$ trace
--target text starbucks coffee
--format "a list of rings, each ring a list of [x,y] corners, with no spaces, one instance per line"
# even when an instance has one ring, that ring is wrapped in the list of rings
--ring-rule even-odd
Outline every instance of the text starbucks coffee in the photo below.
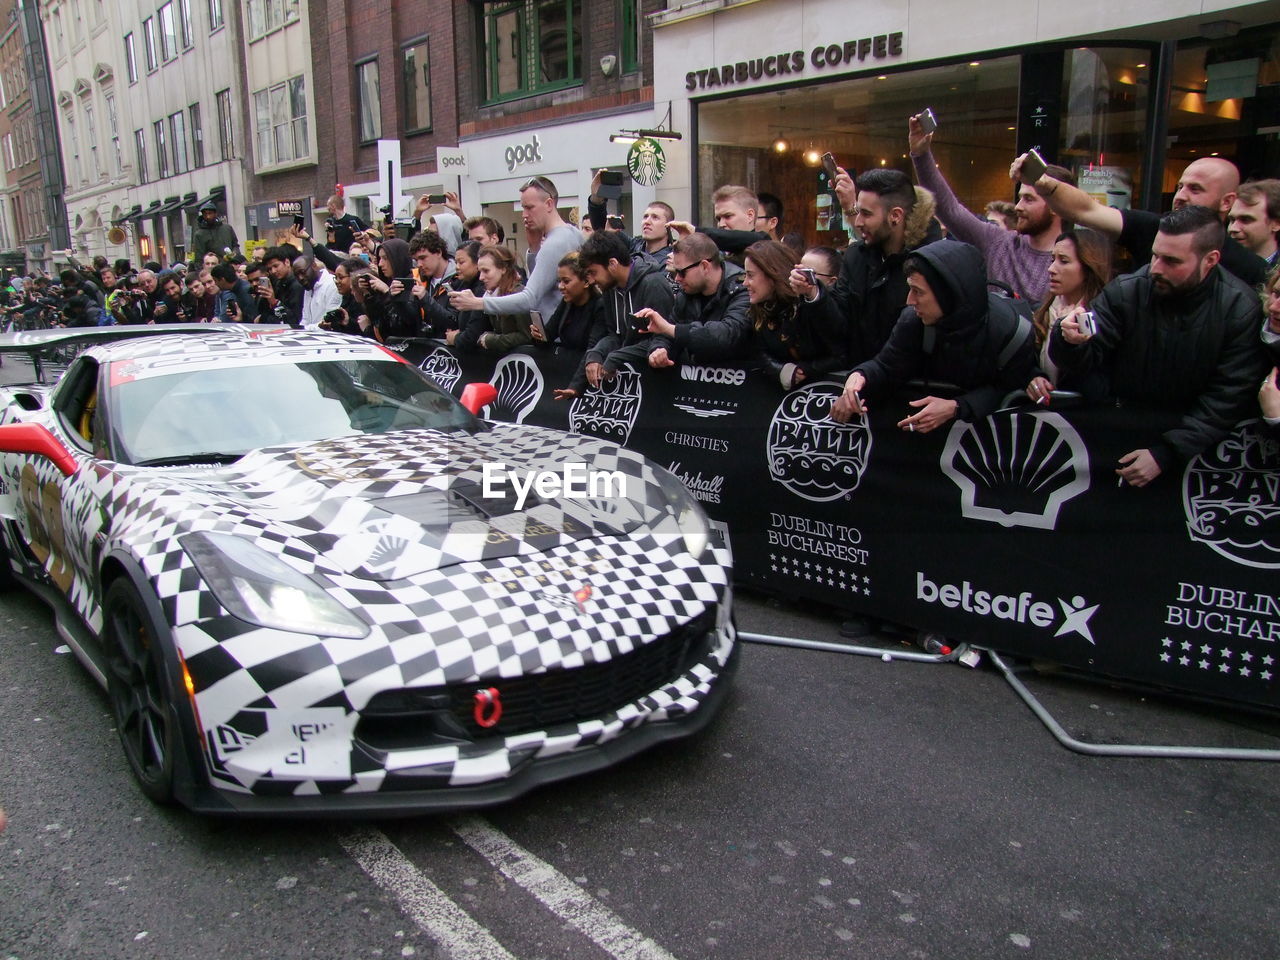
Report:
[[[803,74],[807,64],[816,70],[861,65],[869,57],[874,61],[900,57],[903,53],[903,32],[899,31],[831,44],[818,44],[806,55],[803,50],[786,51],[752,59],[686,72],[686,91],[705,90],[777,77]]]

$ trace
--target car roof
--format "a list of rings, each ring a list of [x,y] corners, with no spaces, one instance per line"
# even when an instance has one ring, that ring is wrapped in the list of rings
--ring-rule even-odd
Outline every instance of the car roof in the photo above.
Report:
[[[390,360],[393,356],[378,344],[370,340],[332,332],[227,325],[208,332],[145,336],[96,344],[83,352],[101,362],[128,362],[132,370],[141,373],[175,372],[193,369],[273,361],[286,352],[290,362],[326,359],[361,359]]]

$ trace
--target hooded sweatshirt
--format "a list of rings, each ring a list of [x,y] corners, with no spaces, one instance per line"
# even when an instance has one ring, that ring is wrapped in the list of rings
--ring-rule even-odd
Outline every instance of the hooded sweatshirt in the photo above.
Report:
[[[455,214],[447,212],[435,213],[431,218],[435,223],[438,233],[446,242],[449,256],[452,257],[463,240],[463,223]]]
[[[869,397],[889,386],[915,379],[924,380],[926,392],[932,384],[953,385],[961,390],[957,400],[957,418],[970,421],[992,414],[1007,393],[1022,390],[1037,373],[1034,343],[1028,321],[1022,343],[1005,363],[1000,363],[1001,352],[1022,332],[1020,319],[1009,299],[987,291],[987,279],[982,253],[970,244],[944,240],[922,246],[913,254],[926,263],[926,278],[945,311],[930,338],[914,307],[906,306],[883,349],[872,359],[855,368],[866,378],[865,392]]]
[[[674,296],[664,270],[645,257],[634,257],[631,261],[628,279],[625,286],[615,286],[603,294],[603,314],[606,332],[588,351],[586,357],[587,362],[603,362],[610,352],[619,348],[645,345],[646,352],[671,344],[667,338],[638,332],[628,318],[637,310],[648,307],[665,317],[671,316],[674,303]]]

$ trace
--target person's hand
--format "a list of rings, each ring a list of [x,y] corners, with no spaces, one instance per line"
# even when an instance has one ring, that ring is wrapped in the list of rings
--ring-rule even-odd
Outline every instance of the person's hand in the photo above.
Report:
[[[455,329],[451,330],[447,330],[445,334],[445,341],[447,345],[453,346],[460,331]]]
[[[1011,164],[1009,172],[1009,176],[1012,181],[1020,183],[1024,182],[1022,171],[1023,165],[1029,155],[1028,153],[1023,153],[1016,158]],[[1041,178],[1034,183],[1028,185],[1033,187],[1042,196],[1046,194],[1049,178],[1047,175],[1042,175]]]
[[[404,291],[404,287],[399,279],[393,279],[387,289],[391,296],[396,296]]]
[[[1026,391],[1027,397],[1037,404],[1049,405],[1053,387],[1049,380],[1044,377],[1036,377],[1028,384]]]
[[[226,313],[229,319],[234,322],[240,320],[241,316],[241,310],[238,302],[233,299],[228,302],[226,309]]]
[[[796,265],[789,275],[789,283],[793,292],[807,303],[813,299],[817,291],[816,285],[810,284],[800,269],[800,265]]]
[[[648,361],[651,368],[658,369],[674,366],[674,362],[671,360],[665,347],[659,347],[651,352],[648,357]]]
[[[793,379],[792,386],[797,386],[805,381],[806,376],[803,370],[797,367],[793,375]]]
[[[651,308],[646,307],[635,311],[635,316],[649,320],[646,332],[652,334],[659,334],[673,338],[675,334],[675,327],[655,310]]]
[[[357,326],[361,332],[365,332],[370,328],[371,324],[370,318],[366,315],[362,314],[357,317]]]
[[[427,286],[421,282],[417,282],[413,287],[411,293],[412,296],[417,299],[423,299],[427,296],[428,290]]]
[[[589,384],[594,388],[598,388],[602,379],[603,367],[601,363],[597,362],[588,362],[585,368],[585,374]]]
[[[382,294],[386,294],[389,290],[389,285],[373,273],[365,275],[365,282],[366,288],[375,292]]]
[[[856,205],[856,186],[853,179],[844,168],[837,166],[837,175],[833,185],[842,210],[851,217]]]
[[[577,390],[569,388],[563,388],[561,389],[553,389],[553,395],[555,400],[569,400],[575,398],[578,394]]]
[[[483,309],[483,300],[477,296],[469,289],[450,291],[448,295],[451,307],[458,311],[474,311]]]
[[[696,232],[696,228],[692,223],[685,221],[678,221],[672,220],[668,225],[669,230],[673,231],[678,237],[682,237],[691,235]]]
[[[909,131],[908,135],[909,153],[915,158],[928,152],[931,148],[932,134],[926,134],[920,122],[920,115],[912,115],[909,120]]]
[[[865,385],[865,378],[862,373],[855,371],[847,378],[843,392],[832,407],[831,417],[838,422],[846,422],[853,416],[867,413],[867,406],[862,400],[860,394]]]
[[[425,194],[418,197],[416,201],[413,214],[415,218],[419,217],[429,209],[432,205],[429,200],[429,196]]]
[[[1157,478],[1162,471],[1159,465],[1148,449],[1139,449],[1126,454],[1119,458],[1120,467],[1115,471],[1123,482],[1135,487],[1144,487]]]
[[[1275,368],[1264,378],[1259,394],[1259,403],[1264,417],[1271,419],[1280,418],[1280,385],[1277,380],[1280,376],[1280,369]]]
[[[592,201],[600,202],[604,199],[599,196],[599,191],[602,181],[602,174],[606,171],[602,168],[597,170],[590,184],[589,196]]]
[[[1076,306],[1059,322],[1063,337],[1069,344],[1078,345],[1085,343],[1093,336],[1080,326],[1080,318],[1086,311],[1084,306]]]
[[[899,428],[912,432],[927,433],[955,418],[959,406],[955,400],[930,396],[909,402],[909,407],[918,408],[918,412],[904,419],[897,424]]]
[[[489,349],[489,343],[491,334],[487,332],[480,335],[477,341],[477,345],[482,349]]]
[[[445,204],[446,208],[455,214],[461,220],[465,222],[466,217],[457,192],[450,192],[446,191],[445,196],[446,197]]]
[[[531,338],[535,341],[542,342],[546,342],[545,331],[542,327],[536,326],[531,324],[529,330]]]
[[[155,306],[153,311],[154,315],[165,315],[168,311],[167,306],[163,303],[157,303]]]

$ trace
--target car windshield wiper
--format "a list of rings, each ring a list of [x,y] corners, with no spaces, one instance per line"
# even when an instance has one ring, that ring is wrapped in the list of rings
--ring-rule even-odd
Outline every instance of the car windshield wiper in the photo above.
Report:
[[[211,451],[213,452],[197,452],[167,457],[159,457],[138,461],[133,465],[153,467],[190,465],[197,464],[229,464],[240,460],[245,454],[239,453]]]

